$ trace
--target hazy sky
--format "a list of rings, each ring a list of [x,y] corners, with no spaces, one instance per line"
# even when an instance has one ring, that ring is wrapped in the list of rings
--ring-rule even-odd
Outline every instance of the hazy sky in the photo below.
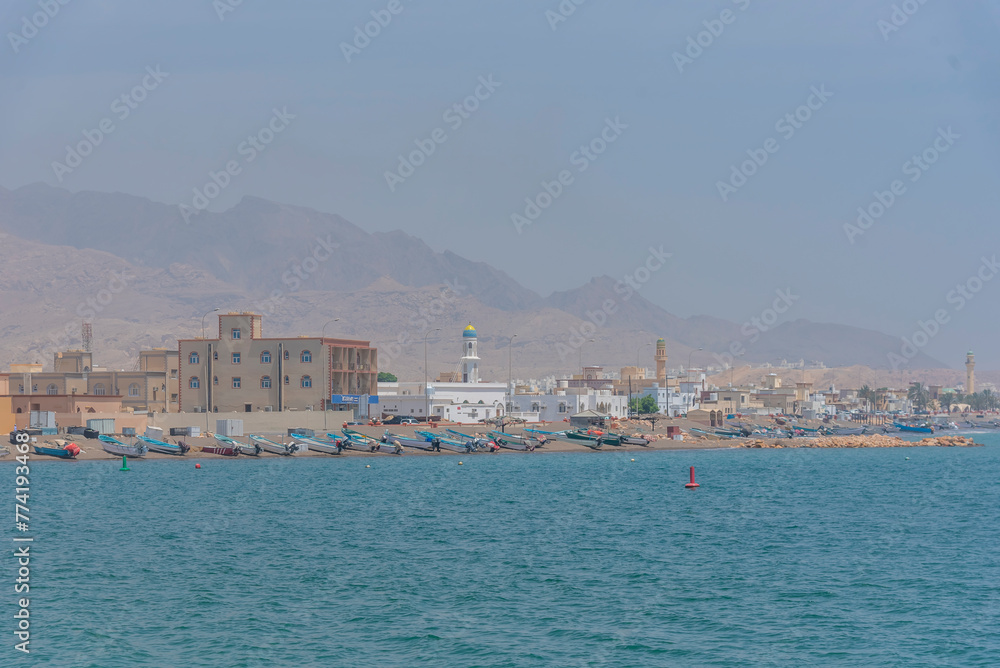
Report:
[[[558,23],[560,2],[387,0],[357,2],[197,0],[68,2],[36,33],[23,24],[40,10],[38,0],[8,0],[0,6],[0,119],[0,185],[10,188],[41,181],[70,189],[126,192],[173,204],[184,202],[230,159],[245,160],[239,145],[268,124],[275,108],[296,116],[211,204],[220,211],[248,194],[341,214],[368,231],[403,229],[434,247],[495,265],[542,294],[577,286],[598,274],[621,276],[646,260],[650,244],[674,255],[643,289],[643,295],[679,315],[706,313],[741,321],[761,313],[787,287],[800,297],[784,317],[841,322],[908,336],[940,310],[946,321],[923,350],[957,367],[972,345],[985,367],[1000,367],[1000,355],[993,350],[1000,280],[986,280],[971,301],[949,292],[977,275],[992,275],[981,263],[1000,251],[995,224],[998,202],[1000,2],[908,1],[909,16],[888,1],[770,2],[755,0],[680,2],[586,0]],[[107,117],[115,126],[91,156],[59,182],[51,164]],[[510,219],[564,170],[567,184],[547,209],[519,233]],[[434,153],[392,191],[384,175],[439,128]],[[877,199],[895,199],[882,216],[850,240],[843,227]],[[750,151],[768,158],[736,191],[718,191]],[[365,45],[344,56],[374,12],[388,23]],[[145,79],[148,87],[126,118],[119,98]],[[593,161],[574,152],[602,136],[615,138]],[[447,110],[478,92],[466,119]],[[702,49],[678,67],[677,59],[701,33]],[[946,148],[926,170],[907,160]],[[810,101],[794,124],[780,120]],[[147,67],[170,74],[158,82],[147,76]]]

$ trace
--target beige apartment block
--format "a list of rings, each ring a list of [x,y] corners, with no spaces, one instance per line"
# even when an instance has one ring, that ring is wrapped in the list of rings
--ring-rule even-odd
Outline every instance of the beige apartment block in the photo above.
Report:
[[[218,332],[215,338],[179,340],[180,412],[244,412],[298,410],[323,410],[327,408],[349,408],[367,395],[377,395],[377,350],[366,341],[322,337],[263,338],[262,316],[254,313],[231,313],[218,316]]]
[[[155,349],[141,352],[134,370],[113,370],[93,365],[93,352],[78,350],[55,352],[52,372],[43,372],[41,364],[12,364],[10,373],[6,375],[6,393],[16,396],[20,395],[67,396],[120,397],[122,411],[178,412],[178,369],[177,350]]]

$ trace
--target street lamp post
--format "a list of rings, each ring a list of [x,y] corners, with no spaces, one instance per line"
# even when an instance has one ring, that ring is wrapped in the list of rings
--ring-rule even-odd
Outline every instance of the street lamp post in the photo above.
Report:
[[[327,429],[327,424],[329,404],[329,398],[332,391],[332,375],[331,370],[332,362],[329,358],[329,353],[327,354],[328,359],[326,365],[326,376],[325,387],[323,391],[322,402],[324,417],[324,434]],[[321,333],[321,346],[325,347],[324,341],[325,339],[325,331],[328,325],[339,321],[339,318],[335,318],[324,324]]]
[[[436,328],[425,333],[424,340],[424,384],[425,406],[425,421],[429,423],[430,422],[429,415],[429,400],[427,368],[428,367],[427,354],[427,336],[433,331],[441,331],[441,328]]]
[[[202,339],[206,339],[205,328],[205,319],[210,313],[216,312],[221,309],[217,307],[207,312],[203,315],[201,323],[202,333]]]
[[[510,337],[508,346],[509,354],[508,383],[507,390],[508,388],[508,398],[506,412],[509,417],[512,410],[512,397],[513,393],[511,385],[512,385],[512,346],[513,340],[519,335],[515,334]]]
[[[640,361],[640,354],[644,347],[648,347],[654,344],[647,342],[640,345],[637,349],[636,363],[636,367],[639,367]]]
[[[211,361],[210,357],[212,353],[211,345],[207,345],[205,353],[206,355],[205,366],[206,374],[205,381],[205,394],[206,404],[205,408],[206,414],[206,432],[210,431],[210,425],[208,413],[211,412],[210,384],[212,382],[211,373]],[[201,321],[202,335],[202,340],[206,340],[205,325],[205,319],[210,313],[218,312],[220,308],[216,307],[204,314]]]

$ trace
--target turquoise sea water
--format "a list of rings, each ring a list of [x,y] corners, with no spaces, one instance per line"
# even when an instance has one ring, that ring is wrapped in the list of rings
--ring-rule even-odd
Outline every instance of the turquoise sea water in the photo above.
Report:
[[[4,586],[2,666],[745,666],[749,665],[940,666],[1000,666],[1000,435],[976,436],[988,446],[974,449],[746,450],[657,452],[203,461],[136,461],[122,474],[116,462],[40,462],[32,465],[32,654],[26,658],[13,651],[14,586]],[[684,490],[690,465],[696,466],[701,489]],[[13,467],[0,467],[0,476],[13,494]],[[15,567],[9,558],[3,572],[12,584]]]

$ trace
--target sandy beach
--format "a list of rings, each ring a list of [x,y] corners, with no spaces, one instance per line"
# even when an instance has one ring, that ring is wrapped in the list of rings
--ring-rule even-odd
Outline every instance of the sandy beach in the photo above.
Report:
[[[693,427],[704,428],[701,424],[678,418],[658,421],[653,431],[648,422],[623,421],[617,432],[632,435],[642,435],[651,439],[649,445],[604,446],[598,451],[575,442],[550,440],[532,452],[502,449],[496,455],[530,455],[549,452],[638,452],[656,450],[682,450],[756,448],[768,449],[807,448],[916,447],[920,446],[965,447],[977,445],[971,437],[964,436],[938,435],[917,441],[902,439],[895,435],[875,434],[860,436],[830,436],[788,439],[766,438],[758,436],[731,439],[692,434],[687,431]],[[38,437],[37,445],[58,447],[54,442],[57,438],[75,443],[82,449],[76,460],[120,460],[120,456],[106,453],[97,439],[57,437]],[[201,447],[214,447],[218,445],[212,436],[181,438],[192,450],[182,456],[148,452],[142,459],[235,459],[201,451]],[[311,451],[293,456],[300,457],[374,457],[397,456],[384,453],[370,453],[351,450],[335,455]],[[413,448],[404,448],[406,456],[484,456],[494,453],[457,453],[449,451],[429,452]],[[389,428],[392,434],[414,438],[415,431],[427,429],[425,425],[394,425]],[[445,425],[437,430],[452,429],[468,434],[486,434],[485,427],[479,426]],[[380,438],[387,428],[383,426],[353,426],[352,429],[374,438]],[[666,436],[666,426],[680,427],[685,431],[683,440],[674,440]],[[278,442],[288,442],[288,436],[273,434],[261,434]],[[58,458],[32,453],[32,461],[59,460]],[[538,426],[553,431],[566,428],[564,423]],[[275,454],[262,452],[258,458],[282,457]],[[508,428],[508,433],[519,434],[521,428]],[[5,456],[0,461],[14,461],[13,456]],[[236,439],[248,443],[248,436]],[[173,443],[179,439],[169,438]]]

